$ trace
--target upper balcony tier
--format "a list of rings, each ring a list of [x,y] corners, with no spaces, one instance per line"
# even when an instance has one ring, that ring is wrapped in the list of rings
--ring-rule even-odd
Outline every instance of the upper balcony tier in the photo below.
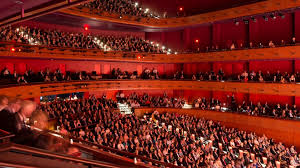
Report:
[[[74,7],[67,9],[62,10],[61,12],[77,16],[96,19],[104,21],[119,23],[130,25],[150,27],[157,28],[161,28],[182,27],[201,24],[229,19],[238,18],[240,17],[261,14],[269,12],[282,10],[296,7],[300,6],[300,2],[292,0],[266,0],[268,1],[258,2],[253,4],[245,5],[233,8],[212,12],[185,17],[171,18],[164,18],[144,17],[140,17],[125,15],[120,16],[120,13],[110,13],[93,9],[83,6]]]

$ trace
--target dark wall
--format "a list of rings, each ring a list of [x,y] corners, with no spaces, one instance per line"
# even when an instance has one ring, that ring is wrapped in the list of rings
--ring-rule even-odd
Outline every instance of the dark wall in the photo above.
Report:
[[[276,44],[280,44],[281,40],[283,40],[287,43],[291,42],[292,37],[295,35],[298,40],[300,39],[300,12],[296,11],[295,13],[287,13],[284,18],[277,16],[275,20],[269,17],[267,22],[262,16],[256,17],[256,23],[250,19],[248,24],[245,24],[243,21],[239,20],[239,24],[235,24],[233,20],[205,24],[197,26],[189,27],[180,30],[168,32],[146,32],[145,37],[146,39],[163,43],[171,48],[175,50],[179,50],[183,49],[188,50],[195,50],[199,48],[203,51],[205,51],[206,46],[217,45],[221,48],[229,48],[232,43],[235,43],[238,49],[242,42],[244,46],[248,45],[250,41],[255,45],[258,45],[260,42],[267,46],[271,40]],[[196,44],[195,40],[200,41]]]

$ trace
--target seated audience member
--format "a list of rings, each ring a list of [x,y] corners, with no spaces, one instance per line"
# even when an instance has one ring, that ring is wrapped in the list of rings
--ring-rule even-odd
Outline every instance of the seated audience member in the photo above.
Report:
[[[12,140],[16,143],[26,144],[27,145],[34,146],[34,139],[35,141],[34,135],[31,130],[31,129],[26,126],[27,118],[30,118],[32,113],[36,108],[36,104],[33,102],[26,100],[21,103],[20,107],[16,107],[16,103],[14,109],[14,110],[18,110],[19,108],[19,111],[12,113],[12,111],[4,110],[1,111],[1,113],[6,113],[4,114],[0,114],[6,116],[6,118],[0,118],[0,129],[4,130],[11,133],[15,134],[15,136]]]
[[[233,42],[230,47],[230,50],[232,50],[236,49],[235,44]]]
[[[281,40],[281,46],[286,46],[286,44],[284,40]]]
[[[247,48],[252,49],[253,47],[254,49],[253,44],[252,42],[249,42],[249,47]]]
[[[10,74],[11,74],[8,68],[5,67],[1,72],[1,77],[5,78],[9,78]]]
[[[271,42],[270,40],[269,45],[270,48],[275,48],[275,45],[272,40]]]
[[[17,80],[17,83],[20,84],[27,84],[28,83],[24,77],[23,75],[21,76],[19,76]]]
[[[297,44],[296,39],[296,37],[293,37],[291,43],[291,45],[296,45]]]
[[[293,83],[297,82],[296,81],[295,75],[291,75],[290,79],[289,77],[289,82]]]
[[[5,96],[4,95],[0,95],[0,112],[7,107],[8,103],[8,98]]]
[[[9,112],[7,113],[13,114],[20,111],[22,103],[23,102],[19,99],[12,99],[14,100],[10,100],[7,107],[2,110],[5,112]]]

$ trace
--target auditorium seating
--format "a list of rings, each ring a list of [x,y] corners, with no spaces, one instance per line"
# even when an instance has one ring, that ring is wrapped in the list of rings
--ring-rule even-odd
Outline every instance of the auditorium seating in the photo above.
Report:
[[[1,28],[0,41],[8,41],[20,43],[24,43],[32,45],[37,45],[55,47],[70,48],[93,49],[99,49],[103,51],[118,51],[135,52],[158,53],[166,53],[170,54],[172,50],[167,48],[164,46],[147,41],[138,37],[129,37],[101,36],[88,34],[69,32],[65,32],[57,30],[48,30],[40,29],[36,27],[32,28],[25,26],[18,27],[11,27]]]
[[[4,8],[0,24],[0,167],[109,167],[152,168],[163,167],[178,168],[182,167],[191,168],[293,168],[300,167],[300,84],[300,46],[298,42],[300,37],[300,18],[299,1],[269,0],[254,2],[234,1],[222,3],[220,10],[210,9],[206,13],[195,7],[186,8],[181,4],[192,4],[192,2],[174,1],[167,9],[152,9],[146,3],[167,3],[153,0],[91,0],[33,2],[4,0],[3,6],[21,5],[17,10],[8,7],[9,11]],[[214,0],[192,0],[198,3],[219,3]],[[175,15],[167,17],[169,9]]]

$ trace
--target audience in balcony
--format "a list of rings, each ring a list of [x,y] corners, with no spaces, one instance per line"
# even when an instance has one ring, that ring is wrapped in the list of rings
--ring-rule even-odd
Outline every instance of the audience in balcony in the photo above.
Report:
[[[146,8],[142,8],[136,1],[126,0],[95,0],[93,1],[85,4],[82,6],[92,9],[97,10],[97,13],[101,14],[101,12],[107,12],[111,14],[115,14],[119,16],[121,18],[125,15],[129,16],[133,16],[141,18],[158,18],[158,16],[148,9]]]
[[[117,93],[117,98],[118,102],[122,103],[126,103],[132,107],[136,108],[137,107],[164,107],[181,108],[184,106],[185,102],[185,100],[181,98],[175,98],[169,97],[165,94],[162,96],[149,96],[148,94],[138,95],[135,93],[133,93],[127,97],[122,97],[121,99],[120,93]]]
[[[218,100],[213,98],[209,101],[209,100],[203,97],[204,98],[199,98],[194,101],[194,106],[195,108],[199,108],[203,110],[215,110],[220,111],[223,106],[227,110],[225,111],[230,111],[242,113],[250,115],[259,116],[268,116],[278,118],[288,119],[292,119],[299,118],[300,116],[299,110],[295,104],[291,106],[287,104],[286,103],[283,107],[279,103],[275,105],[269,105],[266,101],[266,103],[262,105],[259,101],[255,106],[252,102],[248,103],[247,104],[244,100],[243,103],[238,105],[236,102],[234,95],[230,98],[228,95],[228,99],[226,103],[222,103]]]
[[[261,42],[256,43],[258,44],[254,44],[254,43],[250,41],[248,45],[244,45],[243,43],[233,42],[229,45],[224,45],[226,46],[220,47],[220,46],[216,44],[211,46],[206,46],[204,50],[202,50],[198,47],[195,48],[193,52],[211,52],[222,51],[231,50],[235,50],[239,49],[239,50],[243,49],[247,49],[264,48],[271,48],[287,46],[292,45],[296,45],[297,43],[296,38],[294,37],[292,37],[291,41],[287,43],[283,40],[281,40],[281,42],[276,45],[272,40],[268,43],[264,44]],[[201,44],[197,44],[200,46],[201,46]]]
[[[9,41],[14,42],[25,43],[33,45],[40,45],[52,47],[74,48],[89,49],[98,49],[106,51],[115,51],[136,52],[159,53],[168,53],[168,50],[160,48],[157,44],[152,43],[139,37],[127,36],[126,37],[108,36],[86,35],[82,33],[65,32],[57,30],[48,30],[36,28],[32,28],[20,26],[15,28],[9,27],[4,28],[0,29],[0,41]]]
[[[77,80],[82,81],[86,80],[107,79],[149,79],[153,80],[158,79],[172,79],[172,77],[166,76],[160,76],[156,68],[151,69],[145,68],[141,74],[139,75],[137,71],[131,72],[123,71],[119,68],[113,68],[110,75],[97,75],[97,78],[93,77],[97,74],[88,74],[87,72],[83,71],[75,73],[67,72],[62,74],[59,69],[55,70],[54,72],[50,72],[48,68],[45,69],[45,71],[42,70],[37,73],[33,72],[30,68],[22,74],[18,74],[15,70],[12,75],[10,71],[6,66],[1,72],[0,77],[0,82],[3,84],[25,84],[37,82],[48,82],[71,81]],[[187,75],[182,71],[176,71],[173,76],[173,80],[188,80],[211,81],[229,81],[252,82],[262,82],[285,83],[293,83],[300,82],[300,73],[298,72],[290,74],[286,72],[282,73],[279,70],[274,73],[270,73],[268,70],[266,73],[252,71],[249,72],[245,71],[240,74],[233,74],[229,75],[225,73],[222,69],[219,69],[218,72],[213,71],[207,72],[201,72],[191,75]]]
[[[125,151],[147,157],[152,159],[185,167],[265,167],[269,168],[276,167],[276,161],[280,161],[281,166],[287,167],[291,164],[294,165],[299,165],[299,156],[294,146],[288,147],[284,146],[281,142],[275,142],[265,136],[259,136],[254,133],[242,131],[232,128],[228,129],[218,123],[185,115],[165,113],[163,114],[156,111],[150,115],[146,115],[142,118],[132,115],[121,115],[113,110],[116,106],[116,102],[103,98],[96,99],[92,95],[89,99],[61,102],[54,102],[50,104],[44,105],[41,108],[57,119],[61,130],[67,130],[68,133],[82,140],[88,141],[93,143],[110,147],[121,151]],[[147,162],[150,164],[156,164]]]

